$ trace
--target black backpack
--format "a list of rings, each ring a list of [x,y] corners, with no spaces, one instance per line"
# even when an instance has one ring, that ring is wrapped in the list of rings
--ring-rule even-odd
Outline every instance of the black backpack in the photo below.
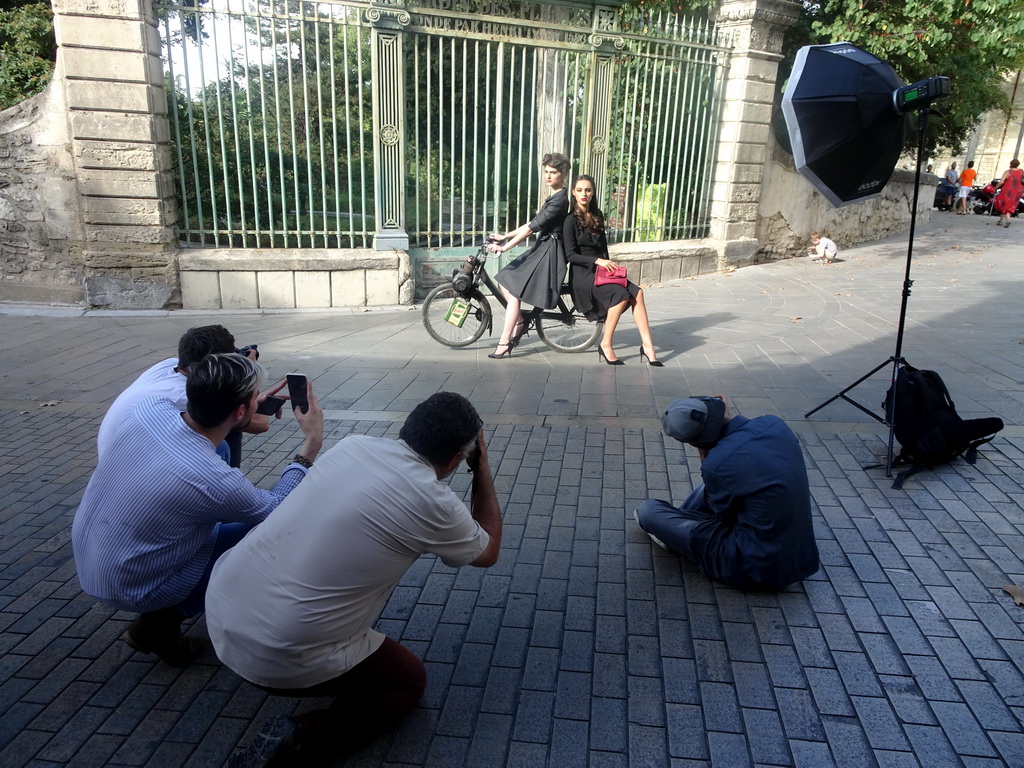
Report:
[[[894,482],[893,488],[900,488],[904,479],[922,469],[944,464],[963,454],[968,463],[975,464],[978,446],[991,440],[1004,426],[1003,421],[996,417],[965,420],[958,415],[945,385],[938,373],[928,370],[920,370],[905,364],[898,368],[895,384],[887,391],[883,406],[887,422],[893,425],[894,434],[902,449],[893,464],[911,464],[910,468],[900,473]]]

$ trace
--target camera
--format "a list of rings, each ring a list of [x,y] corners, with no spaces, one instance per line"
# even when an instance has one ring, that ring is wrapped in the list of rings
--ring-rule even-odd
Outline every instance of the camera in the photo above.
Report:
[[[237,347],[234,351],[238,354],[247,357],[247,353],[251,350],[255,352],[255,360],[259,360],[259,353],[257,344],[251,344],[239,349]]]

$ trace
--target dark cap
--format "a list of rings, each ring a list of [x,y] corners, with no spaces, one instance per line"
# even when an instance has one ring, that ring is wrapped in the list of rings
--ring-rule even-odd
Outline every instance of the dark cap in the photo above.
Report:
[[[719,438],[725,419],[725,403],[717,397],[692,397],[678,400],[670,404],[662,419],[664,433],[682,442],[696,445],[714,443]]]

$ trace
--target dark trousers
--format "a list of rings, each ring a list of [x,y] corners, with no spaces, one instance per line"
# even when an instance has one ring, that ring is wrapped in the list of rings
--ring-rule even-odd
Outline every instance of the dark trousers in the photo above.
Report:
[[[386,638],[380,648],[364,660],[340,676],[308,688],[298,689],[278,689],[259,686],[272,694],[293,697],[336,697],[329,707],[297,716],[303,753],[319,757],[336,756],[351,753],[387,732],[420,701],[426,686],[426,672],[422,661],[404,646],[390,638]]]
[[[242,432],[235,431],[228,434],[224,442],[227,444],[229,451],[229,456],[227,460],[231,467],[236,468],[240,468],[241,457]]]
[[[205,610],[205,594],[212,571],[217,560],[222,554],[242,540],[245,536],[254,526],[248,523],[221,523],[217,530],[217,537],[209,560],[199,580],[188,596],[177,607],[185,617],[197,615]]]

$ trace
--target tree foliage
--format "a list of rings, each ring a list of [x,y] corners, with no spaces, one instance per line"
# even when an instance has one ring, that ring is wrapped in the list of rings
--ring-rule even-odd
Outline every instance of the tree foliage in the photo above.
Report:
[[[49,0],[22,1],[8,4],[8,10],[0,10],[0,109],[6,109],[43,90],[50,81],[56,56],[56,46],[53,28],[53,15]]]
[[[888,62],[907,83],[935,76],[945,76],[951,79],[951,96],[933,105],[943,116],[941,120],[932,119],[926,143],[931,150],[938,144],[958,151],[984,112],[998,108],[1010,112],[1009,100],[1002,87],[1006,73],[1024,66],[1024,4],[1017,0],[825,0],[819,5],[805,4],[805,20],[788,36],[793,52],[799,45],[848,41]]]

